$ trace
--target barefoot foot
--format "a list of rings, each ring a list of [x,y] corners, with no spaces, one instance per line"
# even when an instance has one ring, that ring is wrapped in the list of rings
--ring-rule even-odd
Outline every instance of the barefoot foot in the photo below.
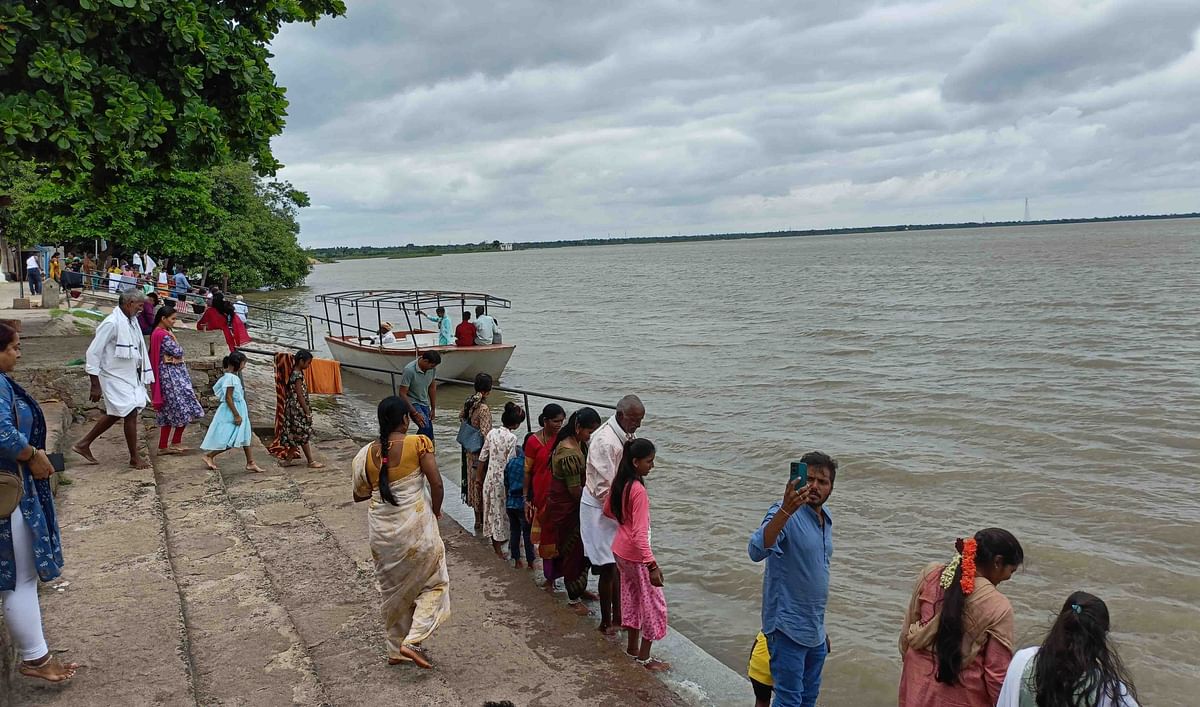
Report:
[[[68,680],[73,677],[79,665],[75,663],[62,663],[54,655],[48,655],[39,661],[28,661],[20,663],[19,672],[26,677],[34,677],[57,683]]]
[[[588,616],[591,614],[590,610],[587,606],[582,603],[571,604],[572,611],[580,616]]]
[[[83,458],[90,464],[99,464],[98,460],[93,456],[89,446],[82,446],[77,444],[72,446],[72,451]]]
[[[645,669],[652,672],[663,672],[671,669],[671,665],[655,658],[652,658],[645,661],[639,659],[638,662],[642,664]]]
[[[207,468],[212,471],[218,471],[218,468],[214,461],[210,456],[204,455],[202,459]]]
[[[262,473],[264,470],[255,463],[251,463],[246,465],[245,469],[250,472],[258,473]]]
[[[140,457],[130,458],[129,464],[130,468],[137,470],[142,470],[151,468],[151,463]]]
[[[311,469],[320,469],[325,468],[325,464],[317,461],[310,461],[307,466]]]

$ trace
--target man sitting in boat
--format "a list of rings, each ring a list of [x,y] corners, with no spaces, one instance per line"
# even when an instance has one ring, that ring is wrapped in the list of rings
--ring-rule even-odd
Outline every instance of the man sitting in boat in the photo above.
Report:
[[[475,325],[470,322],[471,315],[470,312],[464,310],[462,322],[455,329],[456,346],[461,347],[467,347],[474,346],[476,341],[477,331]]]
[[[476,333],[475,342],[476,345],[492,345],[493,343],[496,324],[494,318],[487,314],[484,306],[480,305],[475,308],[476,317],[475,322]]]
[[[376,336],[367,338],[360,337],[360,341],[366,341],[372,345],[382,345],[396,342],[396,338],[392,331],[393,325],[389,322],[383,322],[380,325]]]

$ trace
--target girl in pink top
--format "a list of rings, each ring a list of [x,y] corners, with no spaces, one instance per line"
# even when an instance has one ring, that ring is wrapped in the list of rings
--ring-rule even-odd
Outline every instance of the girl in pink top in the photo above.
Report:
[[[649,670],[658,672],[670,669],[670,664],[650,657],[652,643],[665,637],[667,629],[667,611],[663,590],[663,575],[654,558],[650,545],[650,525],[649,502],[643,479],[654,467],[655,447],[649,440],[635,439],[626,443],[623,456],[605,504],[604,514],[618,522],[619,527],[612,546],[620,577],[621,625],[627,629],[628,639],[627,653]]]

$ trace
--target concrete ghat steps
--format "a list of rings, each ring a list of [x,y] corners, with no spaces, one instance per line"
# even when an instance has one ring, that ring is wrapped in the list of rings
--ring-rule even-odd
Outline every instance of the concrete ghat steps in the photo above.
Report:
[[[44,628],[49,645],[64,661],[81,663],[82,668],[69,685],[58,686],[18,676],[13,681],[10,694],[13,705],[196,705],[191,683],[179,593],[169,561],[162,511],[156,491],[153,471],[128,469],[126,448],[118,430],[114,430],[92,445],[101,466],[84,465],[78,457],[67,455],[67,473],[75,483],[61,488],[56,500],[66,564],[61,578],[40,586]],[[70,439],[80,437],[90,422],[71,428]]]
[[[226,488],[224,475],[206,470],[198,452],[185,455],[155,457],[155,474],[167,529],[166,535],[185,616],[188,652],[194,666],[196,702],[201,705],[258,705],[329,704],[312,660],[287,608],[280,602],[260,554]],[[199,427],[188,435],[188,445],[198,446],[204,428]],[[157,445],[157,430],[150,430],[146,438]]]

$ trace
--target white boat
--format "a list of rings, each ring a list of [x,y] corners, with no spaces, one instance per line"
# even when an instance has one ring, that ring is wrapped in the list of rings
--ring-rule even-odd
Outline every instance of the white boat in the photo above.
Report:
[[[483,306],[490,314],[491,309],[512,307],[510,301],[480,293],[400,290],[364,290],[317,295],[317,302],[325,304],[327,331],[325,340],[333,357],[350,372],[368,379],[390,385],[397,383],[405,366],[426,351],[437,351],[442,357],[437,369],[437,378],[470,382],[478,373],[488,373],[498,382],[515,349],[513,343],[472,346],[438,345],[438,331],[422,327],[423,319],[417,312],[431,313],[438,307],[444,307],[454,323],[461,322],[461,311],[474,311],[476,306]],[[393,324],[391,332],[396,341],[377,344],[379,327],[385,322]]]

